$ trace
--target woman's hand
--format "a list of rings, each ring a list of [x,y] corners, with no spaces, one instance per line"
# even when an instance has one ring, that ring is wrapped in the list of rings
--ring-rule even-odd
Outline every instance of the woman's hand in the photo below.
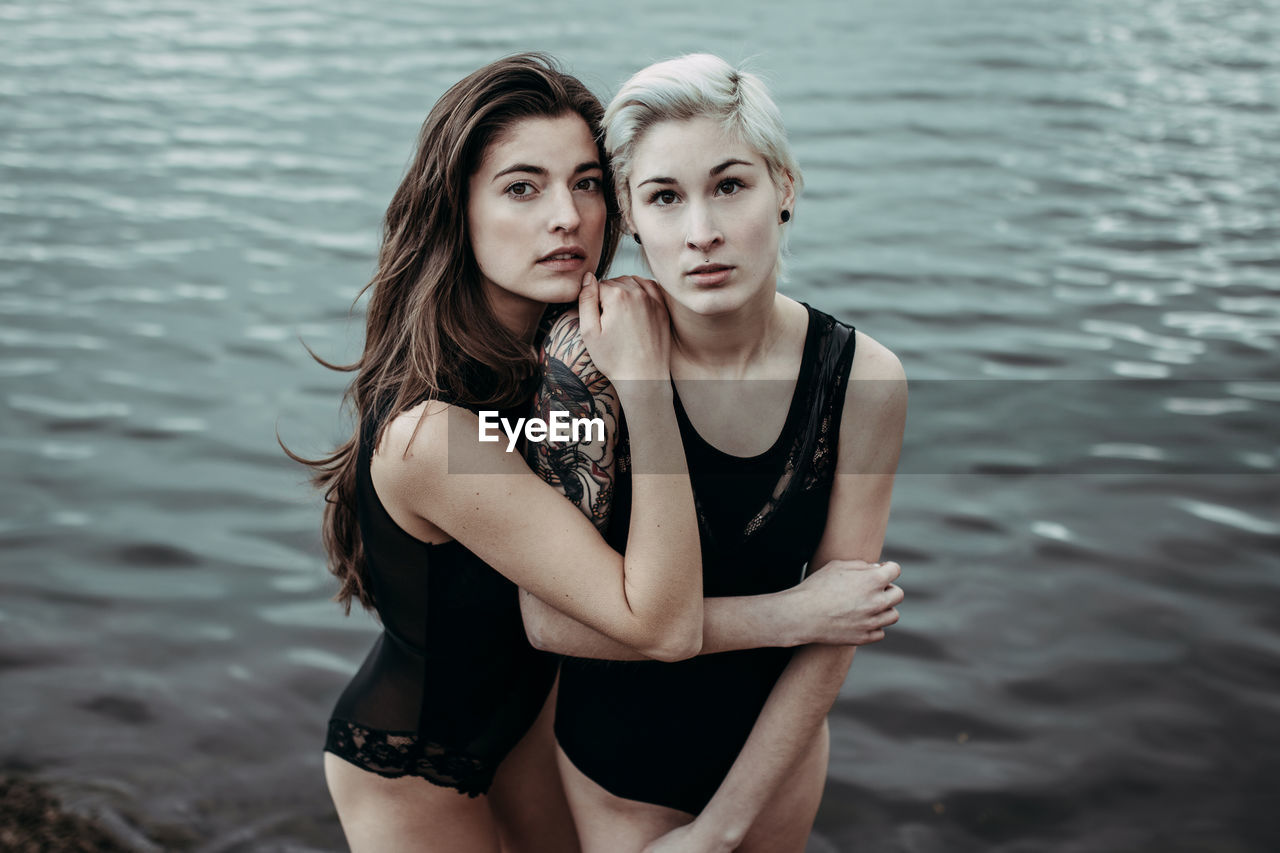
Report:
[[[899,615],[896,608],[904,599],[904,591],[894,583],[901,573],[901,567],[895,562],[869,563],[858,560],[834,560],[824,565],[791,591],[795,595],[804,642],[840,645],[864,645],[884,639],[885,629],[898,621]]]
[[[702,830],[698,823],[695,821],[670,831],[646,845],[641,853],[729,853],[737,846],[725,839],[713,837]]]
[[[590,273],[586,273],[579,296],[579,318],[581,334],[593,362],[614,383],[627,380],[666,380],[669,376],[670,342],[670,322],[660,290],[655,282],[633,276],[625,276],[600,282]]]

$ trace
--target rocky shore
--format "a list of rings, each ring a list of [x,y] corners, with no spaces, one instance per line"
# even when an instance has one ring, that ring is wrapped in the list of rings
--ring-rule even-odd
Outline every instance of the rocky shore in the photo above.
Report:
[[[127,849],[91,819],[67,811],[56,797],[43,786],[28,779],[0,776],[0,850],[9,853],[130,853]]]

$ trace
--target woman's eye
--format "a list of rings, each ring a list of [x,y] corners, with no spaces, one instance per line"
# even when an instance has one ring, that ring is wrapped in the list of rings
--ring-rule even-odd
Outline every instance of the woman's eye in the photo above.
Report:
[[[661,206],[671,205],[675,203],[677,199],[676,193],[671,190],[659,190],[650,197],[649,203]]]
[[[530,196],[533,192],[533,187],[529,182],[523,181],[519,181],[508,186],[505,191],[508,195],[519,198]]]
[[[744,186],[738,179],[728,179],[721,182],[717,187],[717,192],[723,195],[730,195],[734,194]]]

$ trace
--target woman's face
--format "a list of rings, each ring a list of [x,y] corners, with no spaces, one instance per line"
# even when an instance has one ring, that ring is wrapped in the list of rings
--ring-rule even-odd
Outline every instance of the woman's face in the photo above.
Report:
[[[641,238],[644,254],[658,282],[674,302],[699,315],[712,315],[735,310],[775,288],[782,210],[791,208],[795,195],[789,179],[781,188],[774,184],[763,156],[711,119],[701,117],[686,121],[668,121],[653,125],[637,143],[629,182],[631,201],[630,225]]]
[[[572,301],[577,295],[584,272],[596,270],[601,254],[606,221],[602,163],[595,143],[585,121],[575,113],[558,117],[521,119],[487,146],[480,166],[470,178],[467,217],[471,246],[492,304],[503,320],[541,307],[547,303]]]

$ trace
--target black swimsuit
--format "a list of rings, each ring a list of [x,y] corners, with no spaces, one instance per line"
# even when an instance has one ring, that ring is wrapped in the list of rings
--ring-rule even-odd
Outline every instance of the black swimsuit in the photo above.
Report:
[[[384,630],[362,666],[339,699],[330,720],[324,749],[366,770],[386,777],[418,776],[473,796],[487,792],[498,764],[531,727],[553,685],[558,658],[530,646],[521,621],[517,586],[456,541],[433,545],[417,540],[395,523],[374,491],[370,470],[376,424],[370,423],[363,435],[358,458],[357,511],[376,604]],[[527,403],[502,413],[513,418],[527,413]]]
[[[789,649],[765,648],[705,655],[680,663],[594,661],[566,657],[562,665],[555,728],[558,743],[579,770],[616,796],[670,807],[696,815],[706,806],[735,761],[779,676],[792,657]],[[715,449],[696,433],[677,397],[676,410],[698,509],[705,596],[753,595],[779,591],[797,584],[824,531],[835,466],[842,408],[854,349],[853,329],[808,306],[809,326],[794,395],[781,433],[772,448],[753,458],[734,457]],[[630,508],[629,478],[619,476],[609,537],[616,547],[625,541]]]

